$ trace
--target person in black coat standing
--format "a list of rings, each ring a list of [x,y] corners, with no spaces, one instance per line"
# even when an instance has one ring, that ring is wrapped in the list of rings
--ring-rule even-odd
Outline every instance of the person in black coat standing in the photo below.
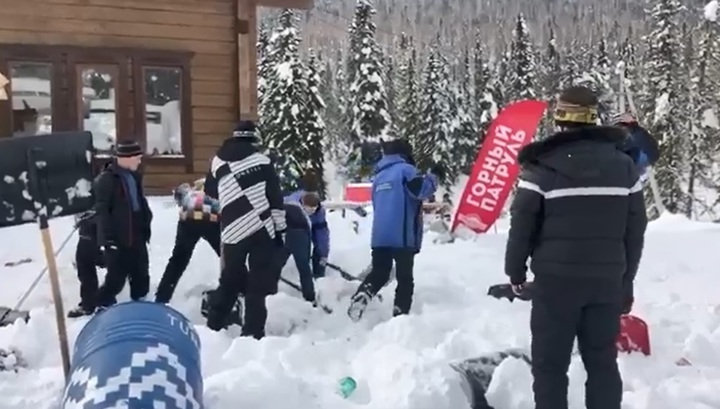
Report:
[[[567,409],[568,371],[575,337],[587,372],[586,405],[587,409],[621,409],[622,383],[616,361],[617,351],[615,344],[619,332],[621,314],[629,312],[633,298],[633,283],[641,257],[647,220],[639,172],[632,159],[623,152],[627,132],[621,128],[596,126],[598,100],[593,92],[583,87],[570,87],[561,93],[554,112],[554,120],[560,131],[521,150],[518,159],[523,169],[511,208],[511,223],[505,258],[505,270],[516,294],[521,294],[526,281],[527,260],[531,257],[531,268],[535,276],[531,316],[532,347],[531,354],[536,409]]]
[[[240,294],[244,295],[245,302],[242,335],[259,339],[264,337],[267,316],[266,297],[277,289],[277,257],[284,244],[284,234],[287,228],[286,223],[283,197],[278,176],[270,159],[259,151],[255,144],[257,140],[254,123],[250,121],[240,121],[231,138],[225,141],[213,159],[205,183],[205,194],[219,199],[220,207],[222,258],[223,264],[218,289],[211,294],[208,301],[207,326],[216,332],[227,326],[228,318]]]
[[[97,294],[99,285],[97,267],[104,268],[105,266],[103,255],[98,245],[97,236],[97,226],[95,220],[95,213],[93,209],[76,216],[76,225],[79,237],[75,255],[75,265],[80,285],[80,302],[78,306],[70,310],[67,314],[68,318],[74,318],[91,315],[95,312],[97,305]]]
[[[98,307],[105,307],[115,304],[117,295],[122,291],[127,279],[130,284],[130,295],[132,300],[143,300],[149,292],[149,263],[147,246],[151,237],[151,228],[152,214],[142,188],[142,178],[138,171],[142,159],[143,151],[141,146],[135,142],[121,142],[116,145],[114,161],[99,175],[94,184],[97,236],[98,242],[103,252],[108,271],[105,280],[98,293]]]

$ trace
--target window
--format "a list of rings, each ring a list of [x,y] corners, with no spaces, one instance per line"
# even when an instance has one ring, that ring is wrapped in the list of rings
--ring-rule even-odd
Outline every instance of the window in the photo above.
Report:
[[[52,64],[48,63],[24,62],[10,62],[9,67],[10,74],[9,78],[12,98],[12,136],[17,137],[52,133]]]
[[[110,154],[115,144],[118,132],[117,121],[117,113],[118,109],[116,84],[118,77],[118,66],[88,65],[77,65],[78,89],[76,90],[78,106],[78,127],[83,130],[90,131],[93,135],[93,144],[99,154]]]
[[[100,156],[108,156],[118,139],[135,140],[145,147],[151,164],[154,160],[180,162],[192,167],[191,146],[192,129],[190,67],[191,53],[136,49],[93,48],[89,47],[13,45],[0,44],[0,72],[10,81],[5,88],[8,98],[0,101],[0,137],[42,134],[57,131],[85,130],[92,132],[94,145]]]
[[[146,153],[150,155],[160,155],[164,156],[173,155],[183,156],[182,131],[182,110],[181,106],[182,94],[182,69],[178,68],[152,67],[142,67],[143,74],[145,107],[145,117]]]

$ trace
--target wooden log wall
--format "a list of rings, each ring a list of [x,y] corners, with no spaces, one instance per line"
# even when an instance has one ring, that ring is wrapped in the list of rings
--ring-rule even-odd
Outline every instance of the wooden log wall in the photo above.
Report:
[[[194,160],[191,175],[186,174],[185,165],[163,164],[148,166],[146,180],[148,190],[167,194],[167,188],[192,178],[202,176],[208,167],[208,161],[231,130],[238,116],[238,110],[237,8],[236,0],[26,0],[20,1],[2,0],[6,5],[0,7],[0,43],[140,48],[189,51],[195,53],[191,67],[192,87],[193,151]]]

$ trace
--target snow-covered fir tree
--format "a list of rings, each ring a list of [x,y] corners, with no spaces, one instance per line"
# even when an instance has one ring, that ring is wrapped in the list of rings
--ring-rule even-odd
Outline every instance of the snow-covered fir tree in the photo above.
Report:
[[[349,30],[349,46],[345,73],[348,81],[347,98],[347,116],[348,128],[354,143],[348,161],[355,170],[352,180],[361,181],[368,179],[376,162],[380,157],[380,142],[390,136],[391,123],[384,78],[385,72],[381,50],[376,39],[376,26],[372,20],[375,13],[371,0],[357,0],[354,17]]]
[[[323,120],[323,115],[326,107],[320,91],[320,86],[322,82],[318,68],[318,62],[314,51],[310,48],[308,60],[306,64],[307,96],[307,101],[303,112],[302,131],[305,135],[309,155],[308,162],[303,169],[313,169],[319,183],[319,193],[324,200],[327,196],[327,186],[324,179],[324,166],[325,158],[324,143],[326,126]]]
[[[446,167],[447,177],[444,183],[445,187],[451,187],[457,174],[457,164],[453,163],[452,134],[452,124],[453,118],[450,117],[450,109],[451,97],[449,91],[449,68],[446,59],[442,56],[437,48],[433,48],[429,55],[426,67],[424,71],[420,104],[421,120],[418,131],[418,136],[414,154],[419,170],[428,170],[434,163],[438,163]]]
[[[264,145],[275,160],[283,189],[287,191],[298,188],[297,182],[310,164],[310,152],[305,131],[306,127],[308,103],[308,86],[306,78],[306,70],[301,60],[299,52],[300,39],[297,27],[297,18],[293,11],[285,9],[281,12],[278,23],[270,38],[268,57],[272,63],[264,95],[261,121]]]
[[[407,140],[415,147],[416,141],[420,119],[420,112],[419,101],[420,93],[418,81],[418,69],[417,52],[413,44],[412,38],[402,33],[401,37],[399,51],[399,62],[396,74],[396,98],[397,122],[396,126],[397,130],[397,136]]]
[[[457,173],[469,174],[477,156],[481,140],[474,116],[474,99],[472,90],[474,82],[471,67],[471,54],[468,46],[463,50],[461,67],[457,70],[458,78],[453,82],[457,83],[453,88],[450,113],[452,121],[451,131],[453,151],[453,158],[452,162],[456,164]]]
[[[382,64],[383,59],[381,50],[375,38],[376,27],[372,20],[375,10],[370,0],[358,0],[355,10],[355,14],[351,26],[351,33],[346,75],[349,82],[348,93],[350,100],[348,105],[351,125],[350,129],[361,143],[370,142],[378,142],[387,136],[390,129],[391,120],[388,110],[387,97],[384,79],[384,68]]]
[[[258,33],[257,51],[258,49],[258,72],[257,74],[258,78],[257,82],[258,88],[259,114],[262,115],[263,100],[267,81],[269,76],[269,67],[271,64],[268,59],[269,37],[269,33],[266,21],[262,21]]]
[[[600,39],[598,45],[597,52],[592,59],[592,64],[588,65],[588,70],[574,80],[574,85],[581,85],[593,90],[598,97],[599,102],[598,109],[600,119],[604,124],[608,120],[610,115],[614,114],[617,108],[615,91],[611,85],[612,76],[614,72],[609,56],[605,39]]]
[[[657,180],[664,205],[669,211],[685,213],[685,193],[682,188],[684,172],[683,166],[684,148],[687,140],[682,137],[683,121],[679,107],[680,93],[683,87],[679,82],[680,75],[679,71],[680,61],[683,57],[680,39],[681,34],[679,25],[680,17],[683,7],[678,0],[657,0],[650,11],[653,28],[646,41],[650,48],[644,71],[648,87],[647,91],[650,103],[649,120],[650,129],[654,136],[659,139],[661,146],[661,157],[656,167]]]
[[[535,57],[528,27],[525,18],[523,14],[519,14],[516,21],[511,48],[510,67],[510,93],[511,101],[536,98],[538,94],[536,88],[536,78],[537,74],[536,69]]]

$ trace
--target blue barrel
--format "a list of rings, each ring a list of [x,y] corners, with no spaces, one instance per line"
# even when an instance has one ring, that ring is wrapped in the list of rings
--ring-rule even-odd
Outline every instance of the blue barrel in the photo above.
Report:
[[[93,317],[80,332],[75,344],[71,366],[71,377],[65,389],[61,409],[112,409],[116,408],[137,409],[203,409],[203,382],[201,370],[199,338],[192,325],[182,314],[162,304],[147,302],[128,302],[113,306]]]

